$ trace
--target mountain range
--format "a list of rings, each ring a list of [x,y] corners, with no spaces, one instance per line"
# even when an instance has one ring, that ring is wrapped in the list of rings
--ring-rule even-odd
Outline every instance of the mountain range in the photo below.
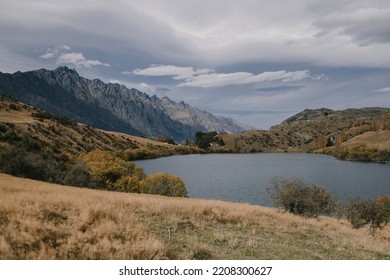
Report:
[[[0,92],[18,100],[54,114],[72,119],[101,129],[126,133],[155,139],[158,134],[179,141],[193,138],[197,131],[213,131],[231,133],[237,133],[245,131],[248,127],[238,123],[232,119],[211,114],[193,107],[183,102],[175,102],[167,97],[159,98],[155,96],[150,96],[134,88],[130,89],[123,85],[103,82],[97,79],[92,80],[80,76],[76,70],[61,66],[54,70],[43,69],[25,72],[17,72],[13,74],[0,73]]]

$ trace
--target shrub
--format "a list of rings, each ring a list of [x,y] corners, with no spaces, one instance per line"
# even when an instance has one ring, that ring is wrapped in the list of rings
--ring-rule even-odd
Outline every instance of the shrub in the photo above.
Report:
[[[274,178],[271,183],[271,187],[267,188],[271,195],[271,199],[276,207],[283,209],[288,212],[299,215],[310,217],[317,217],[322,214],[328,215],[333,213],[336,211],[337,205],[336,201],[333,195],[325,189],[319,186],[305,183],[303,180],[296,178],[289,179],[283,178]]]
[[[0,172],[2,172],[16,176],[57,183],[61,182],[61,179],[65,170],[65,167],[63,163],[56,160],[52,155],[39,151],[30,151],[23,148],[12,146],[14,147],[7,148],[0,151]]]
[[[346,207],[346,218],[351,224],[353,228],[361,228],[367,225],[369,226],[369,230],[371,234],[375,234],[376,231],[382,229],[386,226],[390,219],[390,196],[381,196],[375,200],[355,200],[348,203]]]
[[[92,180],[91,181],[90,171],[87,165],[83,161],[79,160],[77,160],[73,165],[66,173],[64,180],[63,179],[63,184],[81,187],[94,187]]]
[[[141,184],[141,189],[143,193],[162,195],[176,197],[187,197],[187,191],[185,187],[185,184],[181,178],[177,176],[172,175],[165,173],[154,173],[143,180]]]
[[[109,188],[113,186],[113,184],[123,176],[128,175],[130,172],[127,165],[127,162],[117,157],[111,153],[105,151],[95,150],[88,153],[81,158],[87,165],[90,170],[90,174],[92,179],[99,185],[104,188]]]
[[[114,185],[113,188],[114,191],[128,192],[135,193],[141,193],[141,182],[140,178],[134,175],[129,175],[121,177]]]

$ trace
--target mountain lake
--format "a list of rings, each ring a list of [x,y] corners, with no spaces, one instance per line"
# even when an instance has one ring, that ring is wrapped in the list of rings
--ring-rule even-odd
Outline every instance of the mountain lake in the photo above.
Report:
[[[206,199],[230,201],[243,203],[258,204],[270,207],[269,196],[267,189],[274,177],[292,178],[297,177],[308,183],[317,184],[327,189],[335,195],[339,200],[344,201],[355,199],[372,199],[382,195],[390,195],[390,164],[369,163],[345,161],[339,160],[327,155],[300,153],[257,153],[253,154],[215,154],[174,156],[148,160],[140,160],[135,163],[144,168],[146,173],[161,172],[173,174],[181,177],[185,182],[189,197]]]

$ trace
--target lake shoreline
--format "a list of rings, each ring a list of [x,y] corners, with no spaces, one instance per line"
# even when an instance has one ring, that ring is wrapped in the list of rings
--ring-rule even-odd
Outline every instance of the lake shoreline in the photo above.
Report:
[[[390,180],[387,164],[372,163],[368,165],[367,163],[341,160],[327,154],[293,152],[287,153],[221,153],[195,154],[183,156],[179,155],[155,159],[135,161],[135,163],[144,168],[146,173],[160,172],[174,174],[182,178],[185,182],[190,197],[249,203],[258,205],[271,206],[267,199],[268,195],[265,190],[273,177],[296,177],[301,178],[310,183],[320,185],[327,188],[341,200],[349,200],[357,198],[375,198],[381,195],[390,193],[386,182]],[[367,190],[373,190],[372,194]]]

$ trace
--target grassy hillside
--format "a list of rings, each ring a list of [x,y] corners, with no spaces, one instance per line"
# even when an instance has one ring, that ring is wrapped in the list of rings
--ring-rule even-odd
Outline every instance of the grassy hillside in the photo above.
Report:
[[[328,109],[310,110],[306,110],[288,119],[282,123],[273,127],[267,131],[250,131],[240,134],[222,134],[217,136],[223,139],[225,146],[214,147],[210,150],[217,152],[240,152],[244,153],[253,152],[282,152],[286,151],[299,152],[321,152],[331,154],[344,159],[361,160],[390,161],[390,109],[380,108],[365,108],[361,109],[350,109],[342,111],[333,111]],[[360,152],[362,152],[361,156],[356,155]],[[383,152],[380,156],[376,154]]]
[[[0,147],[12,146],[13,138],[21,138],[26,137],[39,142],[45,145],[47,151],[57,155],[64,154],[70,156],[74,156],[83,152],[87,152],[98,149],[105,151],[133,151],[134,159],[149,158],[178,154],[194,153],[200,151],[192,147],[185,147],[167,144],[140,137],[114,132],[105,131],[61,117],[45,112],[25,104],[16,101],[3,95],[0,95]]]
[[[134,165],[132,160],[153,158],[171,155],[197,153],[201,151],[195,147],[174,145],[120,133],[103,131],[62,117],[56,116],[0,95],[0,172],[22,177],[68,185],[124,191],[141,192],[140,184],[146,177],[142,170]]]
[[[327,217],[316,219],[308,219],[280,212],[275,209],[249,205],[216,201],[131,194],[77,188],[52,184],[0,174],[0,259],[390,259],[390,225],[373,237],[369,235],[366,229],[354,230],[345,221]]]

